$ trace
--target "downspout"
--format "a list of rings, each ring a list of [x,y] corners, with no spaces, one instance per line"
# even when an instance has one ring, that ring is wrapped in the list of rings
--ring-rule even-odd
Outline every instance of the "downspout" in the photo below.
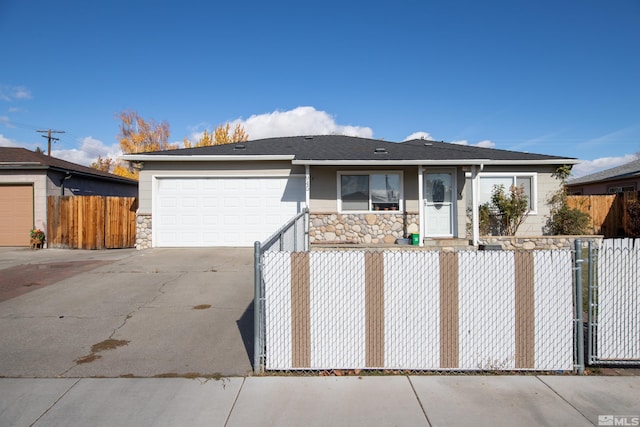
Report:
[[[310,233],[310,177],[310,165],[306,164],[305,167],[305,202],[304,229],[305,236],[304,237],[304,251],[309,251],[309,247],[310,241],[309,237]]]
[[[419,233],[420,237],[419,240],[419,244],[421,247],[424,246],[424,230],[426,229],[424,221],[424,210],[423,187],[423,167],[421,164],[418,168],[418,185],[419,217]]]
[[[306,208],[309,209],[310,203],[310,165],[306,164],[308,165],[305,165],[305,200]]]
[[[472,177],[471,181],[472,189],[472,211],[473,245],[477,247],[479,244],[479,236],[480,232],[479,227],[479,207],[478,203],[479,195],[479,173],[477,165],[472,165]],[[484,168],[484,164],[480,164],[479,168],[481,172]]]
[[[67,171],[66,173],[67,175],[61,179],[61,196],[64,196],[65,190],[65,181],[71,178],[72,177],[71,173]]]

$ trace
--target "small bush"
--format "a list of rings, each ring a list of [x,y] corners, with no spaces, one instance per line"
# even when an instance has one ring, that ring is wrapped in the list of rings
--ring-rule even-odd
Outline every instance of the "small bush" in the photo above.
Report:
[[[511,186],[507,192],[502,185],[498,186],[494,186],[491,199],[491,207],[496,210],[492,214],[496,219],[499,225],[500,235],[514,236],[528,215],[528,198],[525,193],[523,187]]]
[[[575,208],[570,208],[563,204],[558,209],[553,209],[547,223],[547,227],[549,232],[554,235],[581,235],[589,233],[590,215]]]
[[[571,170],[570,166],[565,165],[557,168],[553,175],[554,177],[562,182],[561,188],[550,196],[547,202],[550,208],[550,215],[545,226],[545,234],[560,235],[577,235],[590,234],[590,226],[591,218],[589,214],[576,208],[569,208],[567,204],[567,193],[565,185],[566,180],[570,174]]]

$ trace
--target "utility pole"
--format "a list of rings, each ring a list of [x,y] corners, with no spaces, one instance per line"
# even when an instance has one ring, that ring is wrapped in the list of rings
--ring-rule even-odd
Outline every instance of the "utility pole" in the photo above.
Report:
[[[59,138],[52,137],[52,133],[59,133],[61,134],[66,132],[64,131],[60,131],[48,129],[49,130],[37,130],[35,131],[41,133],[45,133],[48,135],[43,135],[41,136],[48,139],[48,156],[51,156],[51,142],[54,141],[54,142],[59,140]]]

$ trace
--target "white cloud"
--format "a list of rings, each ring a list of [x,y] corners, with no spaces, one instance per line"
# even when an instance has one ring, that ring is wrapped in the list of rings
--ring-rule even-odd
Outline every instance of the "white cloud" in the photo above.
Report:
[[[5,137],[1,134],[0,135],[0,146],[3,147],[18,147],[19,145],[14,141],[10,139]]]
[[[9,102],[15,100],[27,99],[31,99],[31,93],[29,89],[23,86],[0,85],[0,99]]]
[[[579,177],[615,167],[632,161],[638,158],[638,154],[626,154],[626,155],[615,157],[604,157],[591,160],[581,160],[581,163],[573,166],[571,178],[577,178]]]
[[[11,122],[11,119],[7,116],[0,116],[0,123],[4,124],[7,128],[15,128],[15,124],[14,126]]]
[[[334,117],[323,111],[319,111],[309,106],[303,106],[287,111],[280,111],[250,116],[247,120],[238,119],[230,123],[232,129],[238,124],[242,125],[251,140],[273,137],[311,135],[331,135],[335,134],[369,138],[373,136],[372,128],[338,124]]]
[[[475,146],[485,148],[494,148],[496,144],[489,140],[484,140],[480,141],[477,143],[473,144],[469,144],[467,140],[460,140],[458,141],[452,141],[451,143],[459,145],[464,145]]]
[[[496,144],[489,140],[483,140],[479,142],[473,145],[480,147],[487,148],[494,148]]]
[[[420,131],[413,133],[406,137],[403,141],[407,141],[415,139],[422,139],[432,141],[434,140],[430,134],[426,132]]]
[[[118,143],[110,146],[106,145],[101,141],[90,136],[82,138],[80,148],[61,150],[52,149],[52,156],[74,163],[87,166],[97,160],[98,156],[105,158],[108,157],[115,159],[122,154]]]

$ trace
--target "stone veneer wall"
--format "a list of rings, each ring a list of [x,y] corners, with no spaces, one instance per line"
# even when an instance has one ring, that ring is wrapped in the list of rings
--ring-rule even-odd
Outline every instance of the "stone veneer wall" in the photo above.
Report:
[[[311,213],[309,219],[309,237],[310,243],[335,243],[370,244],[395,243],[396,239],[405,237],[410,234],[419,232],[419,213],[352,214],[320,213]]]
[[[152,247],[152,218],[151,214],[138,214],[136,220],[136,249],[148,249]]]
[[[604,236],[598,235],[584,235],[580,236],[549,236],[527,237],[499,236],[481,236],[479,240],[479,245],[500,245],[503,249],[508,250],[524,249],[524,250],[547,249],[573,249],[575,239],[581,239],[585,244],[589,241],[598,242],[602,240]]]

